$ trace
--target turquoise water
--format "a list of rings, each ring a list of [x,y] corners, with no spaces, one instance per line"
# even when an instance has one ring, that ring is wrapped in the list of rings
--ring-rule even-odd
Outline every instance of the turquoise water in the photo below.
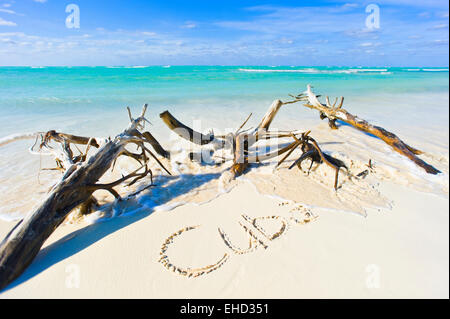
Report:
[[[125,106],[130,106],[134,113],[139,113],[144,102],[150,104],[146,115],[153,125],[147,128],[167,149],[173,145],[170,140],[174,135],[160,120],[158,114],[167,109],[184,123],[199,131],[213,130],[218,134],[236,130],[252,111],[252,116],[246,127],[256,126],[274,99],[290,100],[289,94],[303,93],[308,83],[312,85],[315,93],[331,96],[345,96],[344,107],[352,113],[394,132],[413,145],[432,154],[427,159],[448,173],[449,79],[448,69],[363,68],[210,66],[148,67],[48,67],[40,68],[18,67],[0,67],[0,140],[11,140],[11,135],[41,131],[55,130],[78,135],[100,137],[114,136],[123,131],[129,122]],[[367,161],[365,154],[369,154],[381,167],[386,168],[386,176],[405,184],[409,177],[398,177],[396,172],[414,172],[414,185],[428,185],[432,191],[448,193],[448,174],[433,184],[424,174],[384,145],[378,146],[367,136],[351,130],[330,131],[326,123],[320,121],[317,112],[304,107],[300,103],[283,106],[270,129],[295,130],[313,130],[314,137],[320,136],[320,141],[326,141],[326,151],[336,151],[356,160]],[[39,202],[57,177],[56,173],[40,171],[42,167],[53,167],[54,163],[50,157],[30,155],[27,151],[34,141],[23,140],[0,147],[0,216],[22,216],[31,210],[33,205]]]
[[[14,133],[61,128],[79,133],[96,133],[102,129],[111,135],[122,130],[115,125],[126,125],[125,106],[129,105],[136,109],[149,102],[153,120],[157,121],[157,114],[167,108],[182,116],[213,118],[211,125],[227,125],[224,119],[229,118],[231,124],[243,117],[242,112],[251,113],[257,105],[262,111],[276,98],[288,100],[288,94],[303,92],[310,82],[318,92],[333,96],[346,95],[346,101],[363,97],[382,99],[391,96],[405,97],[419,95],[448,94],[449,88],[448,69],[402,68],[345,68],[311,67],[181,66],[154,66],[150,67],[47,67],[41,68],[19,67],[0,67],[0,106],[1,116],[0,137]],[[288,117],[295,114],[287,112]]]

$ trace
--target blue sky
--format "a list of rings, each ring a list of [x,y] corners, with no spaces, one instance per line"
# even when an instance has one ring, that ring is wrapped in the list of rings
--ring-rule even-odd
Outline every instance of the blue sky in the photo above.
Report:
[[[91,0],[0,0],[0,65],[229,65],[378,66],[448,66],[449,30],[448,2],[443,0],[429,0],[339,1],[316,0],[304,1],[253,1],[239,0],[210,1]],[[80,29],[67,28],[65,22],[67,15],[66,6],[71,3],[77,4],[80,9]],[[368,29],[365,22],[367,17],[366,6],[373,3],[380,7],[380,28]]]

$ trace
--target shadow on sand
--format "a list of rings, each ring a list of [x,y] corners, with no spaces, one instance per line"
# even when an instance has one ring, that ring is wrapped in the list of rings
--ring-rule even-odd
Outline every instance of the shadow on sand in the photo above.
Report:
[[[338,127],[343,126],[345,126],[350,127],[359,131],[359,132],[368,136],[371,137],[381,140],[380,138],[375,135],[371,134],[372,133],[365,132],[356,128],[353,126],[347,123],[337,119],[336,124],[338,124]]]
[[[83,228],[69,234],[41,250],[30,265],[21,276],[0,292],[4,292],[18,286],[39,274],[48,268],[74,255],[107,236],[152,214],[155,209],[147,206],[133,214],[127,214],[103,220],[97,223],[89,225]],[[153,206],[163,205],[172,199],[213,180],[219,178],[221,173],[203,174],[196,175],[186,174],[175,177],[164,177],[158,180],[157,187],[163,187],[172,180],[177,180],[166,186],[169,196],[165,197],[163,201],[160,201]],[[149,197],[148,201],[153,201]]]

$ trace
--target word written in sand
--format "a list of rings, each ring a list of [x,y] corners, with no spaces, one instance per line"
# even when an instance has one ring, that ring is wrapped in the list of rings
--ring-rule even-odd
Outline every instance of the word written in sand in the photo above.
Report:
[[[280,237],[285,234],[291,222],[304,225],[316,219],[311,210],[300,205],[289,212],[293,215],[289,218],[279,216],[269,216],[252,218],[244,214],[241,215],[242,219],[239,224],[247,235],[249,239],[248,247],[242,248],[236,246],[225,232],[219,227],[218,232],[226,247],[229,251],[224,254],[216,263],[202,267],[192,268],[189,267],[185,268],[179,267],[170,261],[168,253],[169,246],[174,243],[174,240],[186,232],[198,229],[201,225],[185,227],[174,233],[166,239],[161,248],[159,261],[167,269],[179,275],[195,278],[212,272],[223,266],[228,260],[231,255],[240,255],[253,252],[259,248],[267,249],[272,241]],[[279,224],[279,228],[273,233],[267,232],[260,224],[262,220],[267,220],[275,222]]]

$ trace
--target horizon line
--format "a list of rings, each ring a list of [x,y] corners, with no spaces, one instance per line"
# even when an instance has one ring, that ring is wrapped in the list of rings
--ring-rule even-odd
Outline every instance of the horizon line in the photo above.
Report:
[[[138,68],[153,67],[215,67],[306,67],[310,67],[349,68],[445,68],[449,69],[449,65],[441,66],[418,66],[416,65],[412,66],[408,65],[404,66],[382,66],[360,65],[294,65],[232,65],[210,64],[154,64],[150,65],[0,65],[0,68],[9,67],[49,67],[47,68],[56,67],[134,67]]]

